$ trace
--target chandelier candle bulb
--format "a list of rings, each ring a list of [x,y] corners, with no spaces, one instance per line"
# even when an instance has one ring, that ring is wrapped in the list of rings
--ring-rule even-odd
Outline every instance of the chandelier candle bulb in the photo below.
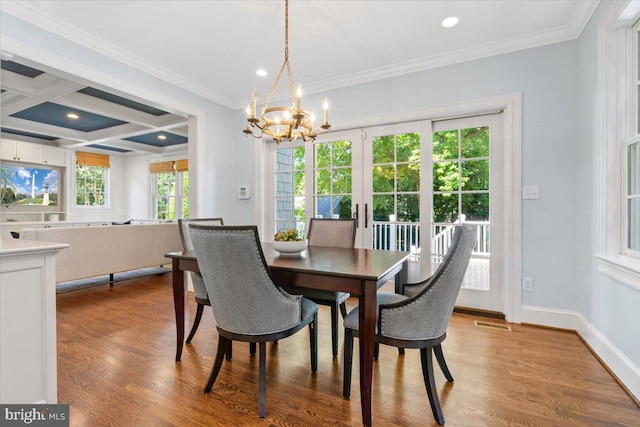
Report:
[[[326,128],[328,129],[329,126],[328,121],[328,103],[327,99],[325,99],[323,104],[323,108],[324,120],[322,127],[323,129]]]
[[[297,91],[297,96],[296,109],[299,113],[300,112],[300,108],[302,92],[301,85],[299,85]]]
[[[252,99],[252,108],[251,112],[252,112],[251,118],[255,118],[256,116],[256,111],[257,95],[256,91],[254,88]]]

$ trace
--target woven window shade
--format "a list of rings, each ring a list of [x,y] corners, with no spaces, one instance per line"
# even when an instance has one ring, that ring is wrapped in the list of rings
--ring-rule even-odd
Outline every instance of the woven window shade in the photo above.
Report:
[[[173,173],[174,171],[174,161],[162,161],[164,162],[160,162],[152,163],[150,165],[150,172],[153,173]]]
[[[176,161],[176,171],[179,172],[184,172],[188,171],[188,159],[182,159]]]
[[[76,164],[86,166],[94,166],[110,168],[110,157],[107,155],[85,152],[76,152]]]

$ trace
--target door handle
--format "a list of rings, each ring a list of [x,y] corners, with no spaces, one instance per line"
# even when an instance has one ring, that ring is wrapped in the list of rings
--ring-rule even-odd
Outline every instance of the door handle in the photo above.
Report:
[[[358,228],[359,228],[359,204],[356,204],[356,207],[355,212],[352,216],[355,220],[355,227]]]
[[[364,216],[365,224],[365,228],[368,228],[368,205],[369,204],[365,203],[365,209]]]

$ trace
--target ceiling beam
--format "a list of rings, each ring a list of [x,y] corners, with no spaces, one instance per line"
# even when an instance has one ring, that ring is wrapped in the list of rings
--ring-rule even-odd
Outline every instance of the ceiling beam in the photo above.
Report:
[[[80,131],[31,121],[13,117],[7,117],[2,119],[2,126],[8,129],[10,129],[37,134],[44,135],[76,141],[87,141],[87,132]]]
[[[61,79],[58,79],[45,89],[44,88],[34,95],[30,97],[24,98],[18,102],[14,102],[9,105],[2,105],[2,115],[3,119],[14,114],[51,100],[54,98],[74,92],[87,86]]]
[[[101,145],[109,146],[111,147],[130,150],[138,152],[148,153],[155,154],[161,154],[165,151],[165,147],[160,147],[124,140],[111,140],[106,143],[100,144]]]
[[[131,123],[124,124],[90,132],[87,133],[88,139],[92,143],[102,144],[113,139],[123,139],[135,136],[142,135],[149,133],[150,129],[146,127]],[[154,130],[163,130],[164,128],[157,128]]]
[[[164,125],[164,120],[159,118],[169,116],[182,123],[186,123],[187,119],[168,113],[162,116],[157,116],[114,103],[81,93],[76,92],[60,96],[55,99],[56,103],[81,110],[108,117],[153,128]]]
[[[33,96],[38,92],[33,78],[28,77],[2,69],[0,69],[0,75],[2,83],[2,88],[6,90],[28,96]]]

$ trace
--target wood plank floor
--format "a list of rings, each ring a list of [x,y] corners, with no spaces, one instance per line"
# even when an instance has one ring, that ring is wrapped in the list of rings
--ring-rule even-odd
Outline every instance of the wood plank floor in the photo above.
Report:
[[[191,344],[185,346],[181,362],[175,363],[175,328],[170,274],[58,295],[58,403],[70,403],[70,421],[73,426],[340,426],[361,425],[357,354],[354,359],[354,371],[351,400],[342,399],[342,342],[338,359],[331,358],[329,308],[320,306],[319,367],[315,375],[310,374],[307,330],[267,347],[267,403],[265,420],[258,417],[257,356],[250,357],[247,344],[234,344],[233,361],[224,363],[214,389],[206,396],[202,391],[214,359],[217,339],[212,311],[206,310],[199,330]],[[436,384],[448,426],[531,425],[536,426],[640,426],[640,410],[574,333],[511,324],[512,332],[474,326],[474,320],[499,321],[454,313],[443,349],[456,382],[448,384],[436,366]],[[423,385],[418,352],[413,350],[400,357],[395,348],[382,347],[379,361],[375,363],[373,383],[373,419],[375,425],[394,426],[435,425]],[[189,317],[195,314],[195,303],[191,293],[187,297]]]

